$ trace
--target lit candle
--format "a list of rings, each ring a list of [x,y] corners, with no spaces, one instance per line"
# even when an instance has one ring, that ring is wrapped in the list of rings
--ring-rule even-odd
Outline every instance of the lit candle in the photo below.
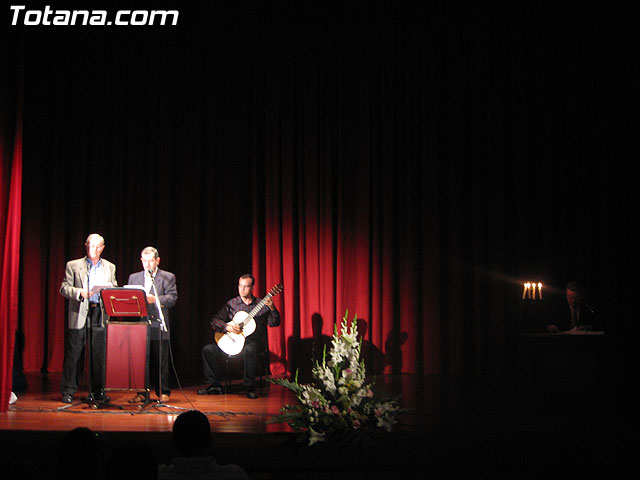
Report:
[[[525,285],[527,293],[527,298],[531,299],[531,292],[530,287],[531,285],[528,281]]]
[[[525,283],[523,283],[523,288],[522,299],[525,299],[527,291],[527,284]]]
[[[532,297],[534,301],[536,297],[536,285],[534,281],[532,284],[532,294],[533,295]]]
[[[542,283],[539,282],[538,285],[539,299],[542,299]]]

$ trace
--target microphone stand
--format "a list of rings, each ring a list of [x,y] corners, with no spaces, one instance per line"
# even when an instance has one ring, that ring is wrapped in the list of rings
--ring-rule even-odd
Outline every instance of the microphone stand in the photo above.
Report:
[[[160,326],[158,352],[158,403],[154,406],[158,407],[163,406],[169,406],[161,402],[161,398],[163,394],[162,375],[162,355],[163,333],[168,331],[166,325],[162,309],[162,307],[156,287],[155,282],[155,277],[152,271],[150,269],[148,272],[150,276],[152,288],[156,301],[156,307],[159,314]]]
[[[96,407],[95,399],[92,391],[93,385],[93,347],[92,343],[93,337],[93,329],[90,304],[90,266],[87,272],[87,279],[86,283],[87,287],[87,298],[85,299],[87,303],[87,314],[85,320],[86,340],[88,355],[88,368],[89,390],[86,401],[91,406]]]

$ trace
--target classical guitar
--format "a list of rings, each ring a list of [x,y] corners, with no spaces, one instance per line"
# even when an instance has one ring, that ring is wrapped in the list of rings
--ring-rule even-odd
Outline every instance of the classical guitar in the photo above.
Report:
[[[237,325],[241,328],[242,332],[238,334],[230,332],[215,332],[214,336],[217,344],[222,351],[229,355],[237,355],[242,351],[245,342],[245,338],[251,335],[256,330],[256,324],[254,318],[263,308],[266,300],[275,296],[282,292],[283,288],[282,284],[278,284],[272,288],[268,294],[249,312],[241,311],[237,312],[229,323]]]

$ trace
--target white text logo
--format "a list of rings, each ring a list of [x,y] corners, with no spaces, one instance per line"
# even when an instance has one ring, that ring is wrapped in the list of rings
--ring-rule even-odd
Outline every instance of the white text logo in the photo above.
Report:
[[[179,10],[120,10],[116,12],[114,20],[109,20],[108,12],[104,10],[53,10],[47,5],[44,10],[27,10],[25,5],[13,5],[9,7],[13,12],[12,25],[22,24],[28,26],[40,25],[51,26],[90,25],[104,25],[135,26],[158,25],[165,26],[169,21],[171,25],[177,25]]]

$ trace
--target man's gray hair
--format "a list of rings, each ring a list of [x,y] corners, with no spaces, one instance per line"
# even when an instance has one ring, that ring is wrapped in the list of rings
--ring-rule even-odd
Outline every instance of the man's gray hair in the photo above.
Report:
[[[154,256],[154,258],[159,258],[159,253],[157,249],[151,246],[147,246],[142,250],[141,255],[142,256],[146,254],[152,253]]]
[[[85,246],[90,244],[92,238],[96,237],[97,238],[102,241],[102,245],[106,245],[105,244],[104,238],[100,235],[96,233],[91,233],[93,234],[89,234],[85,242]]]

